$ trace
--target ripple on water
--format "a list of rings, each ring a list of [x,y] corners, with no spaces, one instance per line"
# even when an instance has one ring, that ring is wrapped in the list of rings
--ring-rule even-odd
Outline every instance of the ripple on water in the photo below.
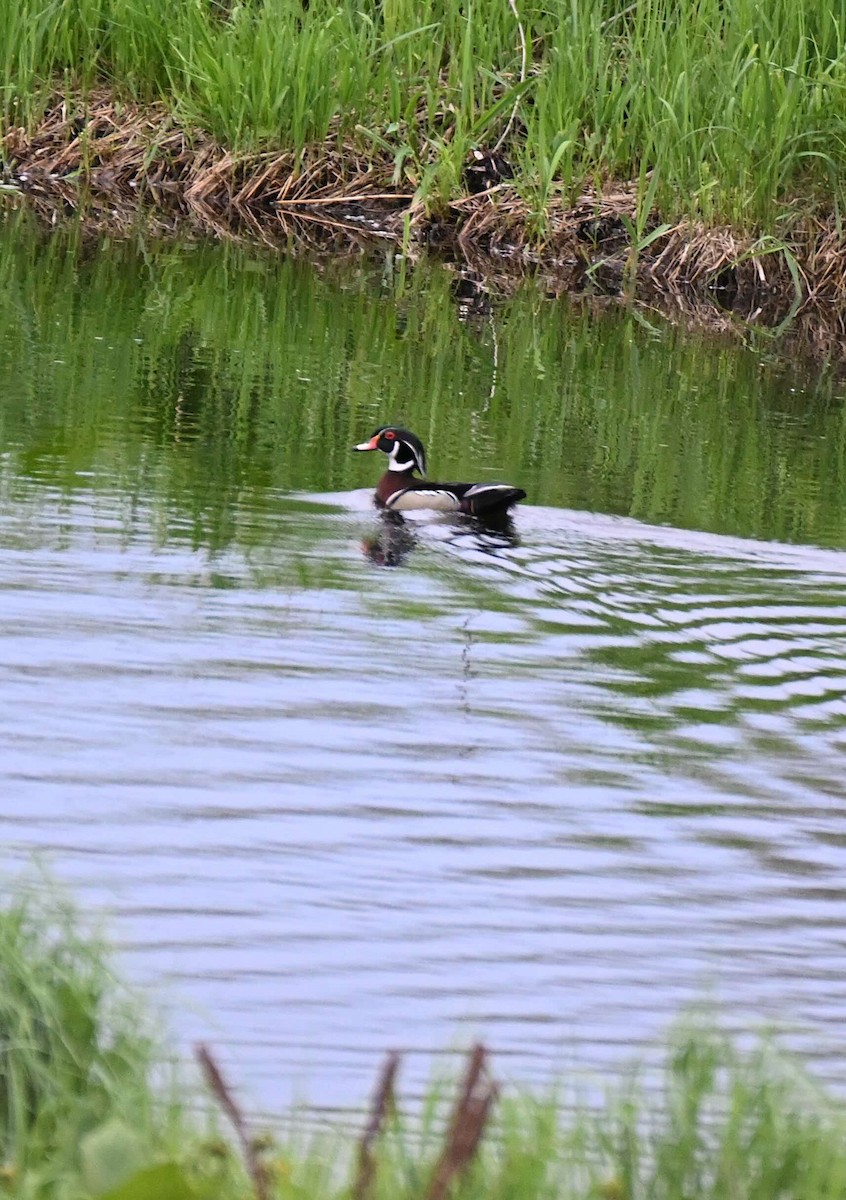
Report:
[[[207,556],[122,532],[102,497],[58,517],[50,505],[3,517],[4,686],[0,695],[0,818],[11,858],[47,849],[61,873],[118,914],[117,929],[133,970],[185,1001],[174,1020],[185,1037],[210,1030],[261,1103],[279,1104],[304,1082],[319,1103],[357,1102],[367,1091],[377,1055],[393,1044],[428,1052],[480,1031],[536,1079],[574,1060],[600,1070],[647,1049],[680,1005],[712,989],[737,1028],[770,1021],[797,1028],[796,1043],[831,1079],[844,1082],[832,1052],[846,1013],[843,747],[846,716],[846,555],[697,535],[560,511],[525,508],[518,543],[475,539],[447,524],[424,525],[403,570],[379,571],[359,554],[365,513],[302,508],[272,548]]]

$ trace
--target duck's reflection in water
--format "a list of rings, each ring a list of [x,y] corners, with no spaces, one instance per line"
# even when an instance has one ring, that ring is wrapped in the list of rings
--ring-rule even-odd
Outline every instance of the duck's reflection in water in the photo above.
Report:
[[[362,540],[362,548],[365,554],[376,566],[397,566],[402,564],[418,541],[416,533],[406,522],[400,513],[389,511],[379,513],[378,523],[374,530]]]
[[[400,512],[384,511],[379,514],[378,524],[362,541],[362,551],[376,566],[393,567],[402,565],[420,541],[414,526],[406,521]],[[503,549],[519,544],[513,521],[507,514],[501,514],[497,518],[485,520],[467,516],[457,516],[450,519],[449,532],[444,540],[453,545],[495,555]],[[441,521],[438,526],[444,531]]]

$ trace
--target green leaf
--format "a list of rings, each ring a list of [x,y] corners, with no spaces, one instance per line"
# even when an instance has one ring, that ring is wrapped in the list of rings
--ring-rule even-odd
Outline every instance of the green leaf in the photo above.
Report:
[[[411,38],[438,28],[441,22],[434,22],[404,32],[385,42],[375,48],[371,53],[371,57],[377,57],[393,47]]]
[[[196,1200],[197,1193],[178,1164],[170,1162],[141,1170],[124,1183],[104,1196],[100,1200]]]
[[[142,1139],[120,1119],[110,1119],[83,1137],[80,1146],[80,1153],[84,1180],[90,1192],[97,1196],[110,1192],[141,1169],[149,1160],[148,1150]]]
[[[537,84],[537,77],[533,76],[515,85],[507,91],[487,110],[478,117],[469,130],[469,137],[478,138],[482,133],[500,114],[504,110],[510,107],[529,90]]]
[[[637,246],[638,251],[642,251],[673,228],[672,224],[666,223],[662,223],[648,234],[648,235],[640,240]]]

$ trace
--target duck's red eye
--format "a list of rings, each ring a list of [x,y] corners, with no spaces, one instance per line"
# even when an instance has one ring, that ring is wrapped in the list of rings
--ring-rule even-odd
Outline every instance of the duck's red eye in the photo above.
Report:
[[[382,436],[388,440],[393,440],[396,438],[396,434],[393,431],[389,430],[384,432]]]

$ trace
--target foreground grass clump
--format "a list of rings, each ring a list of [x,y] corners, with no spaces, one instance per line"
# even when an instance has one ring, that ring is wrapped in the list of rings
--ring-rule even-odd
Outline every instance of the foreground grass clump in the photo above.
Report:
[[[501,1095],[481,1046],[471,1054],[457,1089],[432,1085],[412,1121],[400,1117],[395,1093],[400,1056],[388,1057],[360,1139],[322,1134],[289,1138],[257,1137],[207,1049],[199,1055],[209,1092],[235,1130],[234,1144],[201,1135],[198,1116],[189,1116],[190,1093],[181,1105],[163,1094],[166,1075],[137,1007],[111,970],[102,943],[81,933],[72,908],[24,895],[0,912],[0,1194],[47,1200],[213,1200],[276,1200],[539,1200],[775,1200],[833,1200],[846,1195],[846,1114],[816,1088],[800,1069],[766,1045],[740,1060],[726,1038],[698,1027],[678,1034],[670,1045],[662,1085],[644,1090],[629,1081],[603,1108],[577,1106],[572,1094]]]
[[[688,216],[784,235],[778,219],[810,209],[842,213],[846,160],[842,121],[846,60],[843,6],[808,0],[673,0],[577,0],[476,0],[123,0],[0,0],[0,115],[6,127],[35,120],[53,92],[113,84],[126,99],[164,101],[182,125],[207,131],[233,151],[294,150],[329,142],[354,171],[371,159],[392,166],[394,184],[433,203],[455,197],[466,185],[463,168],[472,147],[500,141],[514,168],[516,189],[541,225],[553,191],[574,199],[582,189],[608,179],[638,181],[638,238],[653,206],[669,221]]]
[[[81,931],[76,910],[54,896],[44,902],[26,889],[0,913],[0,1180],[13,1196],[69,1198],[108,1193],[129,1166],[146,1167],[149,1162],[166,1162],[179,1140],[180,1110],[169,1094],[162,1053],[150,1035],[150,1023],[111,969],[104,946],[93,934]]]

